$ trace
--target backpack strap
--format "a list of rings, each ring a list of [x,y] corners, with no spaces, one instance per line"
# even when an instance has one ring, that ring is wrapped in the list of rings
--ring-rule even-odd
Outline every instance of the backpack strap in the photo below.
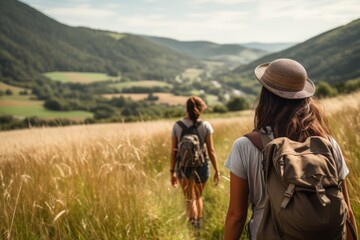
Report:
[[[181,128],[183,130],[189,129],[188,128],[184,123],[184,122],[180,120],[175,123],[178,124]]]
[[[183,129],[181,130],[185,130],[192,127],[196,127],[196,128],[200,126],[203,122],[204,121],[200,121],[196,123],[189,127],[188,128],[182,120],[180,120],[175,123],[177,124]]]
[[[264,146],[265,146],[271,141],[270,137],[269,137],[264,133],[258,130],[254,130],[254,131],[245,135],[244,136],[248,138],[257,149],[262,152],[264,150]]]

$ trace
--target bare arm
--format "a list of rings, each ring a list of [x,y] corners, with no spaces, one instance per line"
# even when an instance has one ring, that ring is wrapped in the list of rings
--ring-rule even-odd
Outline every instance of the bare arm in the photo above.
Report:
[[[346,184],[346,180],[344,180],[342,184],[342,189],[345,201],[348,207],[348,217],[354,228],[356,234],[358,233],[357,229],[356,222],[353,212],[351,208],[348,192]]]
[[[214,178],[215,185],[217,185],[220,179],[220,174],[217,162],[215,150],[213,143],[212,134],[208,134],[206,137],[206,144],[209,157],[213,167],[215,171]]]
[[[230,201],[225,223],[225,233],[224,240],[238,240],[240,237],[244,227],[246,221],[248,208],[248,198],[249,192],[248,181],[239,177],[232,173],[230,173]]]
[[[171,182],[172,186],[176,187],[178,182],[177,181],[176,175],[174,169],[175,171],[175,161],[177,145],[177,138],[174,136],[172,136],[171,141],[170,162],[170,168]]]

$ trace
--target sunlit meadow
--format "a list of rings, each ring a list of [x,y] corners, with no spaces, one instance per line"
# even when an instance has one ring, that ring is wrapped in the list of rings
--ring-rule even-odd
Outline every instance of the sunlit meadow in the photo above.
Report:
[[[169,181],[170,134],[173,121],[165,121],[119,124],[90,125],[52,128],[37,128],[0,133],[0,238],[9,239],[222,239],[224,221],[228,203],[229,186],[228,171],[222,167],[234,140],[252,129],[252,112],[237,117],[223,118],[208,118],[215,130],[214,141],[222,176],[220,184],[215,187],[211,178],[204,193],[205,210],[202,230],[194,232],[186,220],[184,204],[181,189],[172,188]],[[360,102],[360,93],[323,101],[333,133],[342,148],[350,170],[348,181],[351,201],[359,226],[360,222]]]

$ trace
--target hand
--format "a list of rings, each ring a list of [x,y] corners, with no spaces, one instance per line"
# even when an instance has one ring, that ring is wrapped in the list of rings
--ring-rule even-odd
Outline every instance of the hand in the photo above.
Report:
[[[214,182],[215,186],[217,186],[220,180],[220,172],[218,171],[216,171],[214,175]]]
[[[171,185],[175,188],[179,187],[178,186],[178,181],[175,173],[171,173]]]

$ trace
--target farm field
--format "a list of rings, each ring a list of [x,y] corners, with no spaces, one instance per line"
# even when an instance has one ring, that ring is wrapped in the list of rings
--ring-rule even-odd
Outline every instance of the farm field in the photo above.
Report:
[[[7,84],[2,82],[0,82],[0,90],[4,91],[9,90],[16,94],[18,94],[23,91],[25,90],[31,92],[31,90],[29,89],[13,86]]]
[[[4,132],[0,132],[0,193],[2,197],[0,201],[0,233],[10,239],[177,239],[223,239],[223,226],[229,198],[229,173],[224,167],[220,168],[222,178],[220,183],[216,188],[210,180],[204,194],[204,211],[203,227],[197,235],[193,233],[186,220],[181,190],[172,188],[169,181],[170,132],[174,121],[163,121],[74,126],[53,128],[37,128]],[[323,101],[324,108],[327,113],[334,137],[340,145],[346,158],[350,173],[347,179],[352,207],[360,225],[360,137],[360,93]],[[214,127],[214,143],[220,167],[222,166],[234,140],[252,129],[252,110],[236,116],[204,116]]]
[[[24,88],[14,87],[1,82],[0,83],[0,90],[4,90],[8,89],[12,91],[12,95],[8,95],[0,96],[0,115],[10,115],[21,118],[27,117],[31,117],[35,116],[39,118],[45,119],[64,118],[75,120],[83,120],[86,118],[91,118],[93,114],[89,112],[83,111],[53,111],[46,109],[43,105],[44,101],[33,100],[34,96],[30,94],[26,95],[20,95],[19,93],[25,90],[30,93],[30,90]]]
[[[139,81],[123,82],[109,85],[119,90],[122,90],[123,88],[140,87],[145,87],[143,88],[149,87],[147,88],[154,87],[171,87],[173,86],[169,84],[161,81],[151,80],[141,80],[143,81]]]
[[[47,109],[43,107],[43,101],[39,101],[31,100],[27,97],[19,97],[13,98],[6,98],[0,97],[0,115],[10,115],[21,118],[26,117],[30,117],[35,116],[39,118],[45,119],[64,118],[75,120],[82,120],[92,117],[92,113],[84,111],[52,111]]]
[[[49,73],[44,73],[44,75],[52,80],[67,83],[67,82],[78,83],[87,84],[95,82],[111,80],[119,80],[120,77],[113,77],[106,75],[108,74],[101,73],[81,72],[47,72]]]

